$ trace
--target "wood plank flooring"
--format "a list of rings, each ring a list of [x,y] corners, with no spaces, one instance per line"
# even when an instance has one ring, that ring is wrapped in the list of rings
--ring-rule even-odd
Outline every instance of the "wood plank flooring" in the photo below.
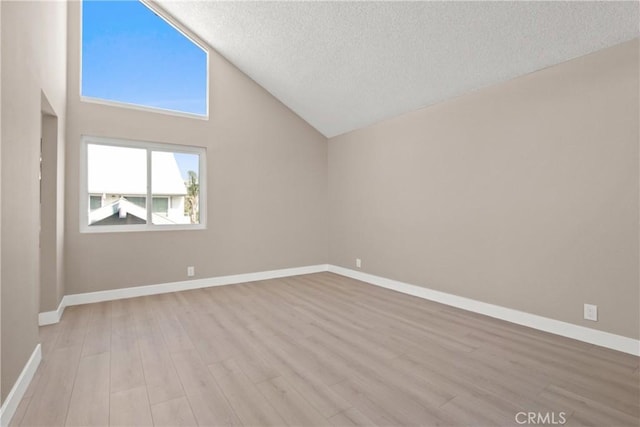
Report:
[[[432,426],[481,426],[518,425],[515,416],[520,412],[535,412],[559,421],[561,411],[568,425],[615,426],[638,426],[640,421],[640,389],[639,358],[419,299],[329,273],[309,275],[108,302],[67,308],[60,323],[40,328],[44,358],[10,425],[19,426],[193,426],[321,426]]]

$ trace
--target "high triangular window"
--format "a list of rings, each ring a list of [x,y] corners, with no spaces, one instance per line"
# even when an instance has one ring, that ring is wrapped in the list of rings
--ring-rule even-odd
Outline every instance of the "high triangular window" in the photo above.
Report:
[[[82,5],[82,75],[81,94],[84,100],[100,100],[206,116],[208,112],[208,56],[207,51],[140,1],[97,1],[83,0]]]

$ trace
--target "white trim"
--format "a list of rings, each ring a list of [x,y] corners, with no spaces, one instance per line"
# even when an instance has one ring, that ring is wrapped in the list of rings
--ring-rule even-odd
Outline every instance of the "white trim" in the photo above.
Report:
[[[9,393],[0,410],[0,426],[3,427],[8,426],[33,377],[42,359],[41,344],[38,343],[11,390]]]
[[[173,292],[218,286],[222,286],[241,283],[279,278],[327,271],[329,267],[325,264],[310,266],[241,274],[176,282],[125,288],[87,293],[68,295],[64,297],[62,303],[65,307],[69,306],[115,300],[143,296],[160,294]]]
[[[80,100],[81,102],[105,106],[112,107],[135,110],[145,112],[161,114],[182,118],[201,120],[209,120],[208,112],[204,115],[203,115],[158,107],[154,107],[120,101],[98,98],[89,96],[81,95]]]
[[[640,357],[640,340],[630,338],[569,323],[524,312],[455,295],[378,276],[333,265],[329,265],[328,271],[378,286],[470,311],[543,331],[631,354]]]
[[[513,323],[634,355],[640,356],[640,341],[630,338],[516,310],[410,284],[333,265],[321,264],[309,266],[216,277],[127,288],[70,295],[64,296],[57,311],[40,313],[40,325],[54,323],[60,319],[65,307],[69,306],[180,291],[249,282],[329,271],[344,276],[403,293],[507,321]],[[51,322],[43,323],[44,319]]]
[[[62,316],[65,308],[64,301],[64,297],[60,302],[60,303],[57,309],[53,311],[43,312],[38,315],[39,326],[43,326],[58,323]]]

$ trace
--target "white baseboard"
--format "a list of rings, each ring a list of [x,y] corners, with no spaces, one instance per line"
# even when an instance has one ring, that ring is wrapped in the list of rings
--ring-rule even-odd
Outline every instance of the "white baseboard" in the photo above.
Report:
[[[640,341],[638,340],[573,324],[532,314],[442,292],[419,286],[409,284],[333,265],[329,265],[328,271],[344,276],[352,278],[371,284],[473,312],[485,315],[528,327],[612,349],[640,357]]]
[[[0,409],[0,426],[4,427],[8,426],[33,377],[42,359],[41,344],[37,344],[31,356],[24,367],[19,377],[10,391]]]
[[[39,313],[38,319],[39,323],[39,326],[54,324],[59,322],[66,306],[64,304],[64,297],[60,302],[60,303],[57,309],[53,311]]]
[[[241,283],[293,276],[328,271],[328,264],[308,266],[242,274],[199,279],[192,280],[134,287],[78,294],[65,295],[61,303],[62,307],[92,303],[143,296],[161,294],[165,293]]]
[[[64,296],[57,311],[41,313],[39,317],[40,325],[58,323],[65,307],[69,306],[187,290],[217,286],[221,286],[263,280],[329,271],[375,285],[400,292],[525,326],[638,356],[640,356],[640,340],[630,338],[573,324],[463,297],[365,273],[334,265],[321,264],[310,266],[233,275],[119,289],[70,295]]]

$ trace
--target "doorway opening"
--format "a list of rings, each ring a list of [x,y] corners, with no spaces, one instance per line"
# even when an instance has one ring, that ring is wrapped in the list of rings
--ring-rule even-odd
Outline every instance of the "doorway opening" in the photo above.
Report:
[[[59,232],[63,229],[60,225],[61,218],[59,214],[59,197],[58,144],[58,117],[43,92],[41,103],[40,169],[39,174],[40,198],[40,222],[39,245],[40,264],[39,309],[40,313],[56,310],[58,306],[62,282],[61,273],[61,246],[59,242],[63,241]]]

